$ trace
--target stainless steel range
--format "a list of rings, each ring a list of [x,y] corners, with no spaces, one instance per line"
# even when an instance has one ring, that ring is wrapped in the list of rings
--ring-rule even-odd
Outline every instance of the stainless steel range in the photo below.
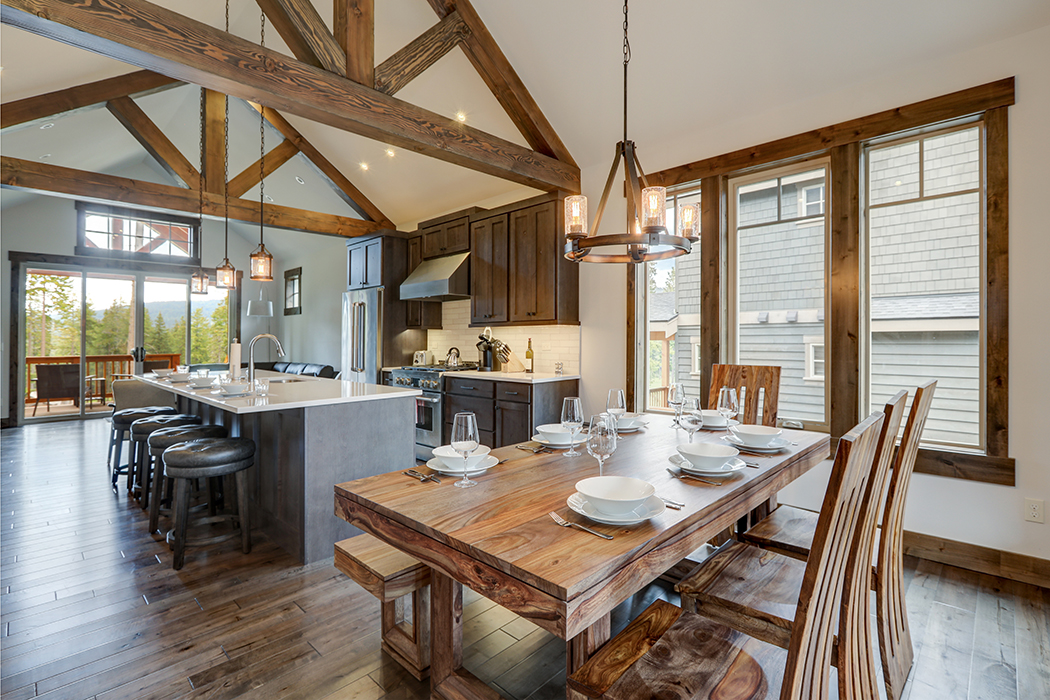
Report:
[[[477,369],[477,363],[462,363],[455,367],[448,367],[444,364],[413,366],[408,366],[392,370],[389,382],[392,386],[416,388],[424,392],[416,399],[416,459],[426,461],[432,458],[432,450],[442,445],[444,387],[442,372],[453,370],[457,371]]]

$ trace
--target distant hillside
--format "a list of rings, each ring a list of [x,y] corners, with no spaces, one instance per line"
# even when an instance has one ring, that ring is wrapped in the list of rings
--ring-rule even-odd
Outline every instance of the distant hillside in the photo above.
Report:
[[[162,314],[167,326],[185,318],[185,302],[179,301],[158,301],[144,304],[152,320]],[[201,308],[205,317],[210,319],[211,315],[221,302],[217,300],[204,300],[200,302],[193,301],[193,309]],[[106,309],[93,307],[96,317],[101,317]]]

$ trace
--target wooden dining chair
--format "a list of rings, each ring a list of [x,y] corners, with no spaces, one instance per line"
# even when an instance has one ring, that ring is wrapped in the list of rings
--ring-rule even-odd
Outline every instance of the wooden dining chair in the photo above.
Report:
[[[79,407],[80,381],[80,364],[41,364],[36,367],[37,376],[36,399],[33,409],[33,417],[37,412],[38,404],[43,399],[46,403],[47,411],[50,412],[50,400],[73,400],[74,406]]]
[[[723,387],[735,388],[741,403],[741,410],[738,417],[742,423],[776,426],[781,368],[776,366],[729,365],[713,364],[711,370],[708,409],[716,409],[719,395],[719,390]],[[759,407],[760,399],[762,404],[761,420],[759,420]]]
[[[837,609],[850,568],[857,568],[859,559],[848,556],[855,544],[861,507],[884,418],[882,412],[875,412],[840,439],[814,540],[814,555],[807,563],[786,650],[740,631],[659,600],[655,602],[568,678],[569,697],[623,700],[645,697],[690,698],[719,698],[723,700],[755,700],[779,695],[782,700],[806,700],[827,697],[831,682],[831,656]]]
[[[676,586],[682,597],[682,607],[787,649],[799,591],[802,586],[807,564],[792,558],[738,541],[725,546]],[[836,663],[846,685],[840,689],[840,697],[873,700],[878,697],[869,620],[873,541],[896,437],[904,411],[908,392],[901,391],[886,404],[883,422],[865,491],[860,504],[859,523],[854,547],[847,555],[868,564],[856,567],[847,575],[839,621]]]
[[[914,655],[904,598],[903,571],[903,517],[908,486],[913,470],[921,436],[938,382],[930,380],[917,387],[901,441],[886,479],[887,483],[882,496],[874,495],[874,502],[882,508],[881,527],[874,536],[875,562],[872,584],[876,594],[876,614],[881,662],[888,700],[899,700],[912,665]],[[782,505],[754,527],[740,535],[740,540],[796,559],[805,560],[809,555],[818,518],[817,512]],[[895,442],[895,428],[892,434]]]

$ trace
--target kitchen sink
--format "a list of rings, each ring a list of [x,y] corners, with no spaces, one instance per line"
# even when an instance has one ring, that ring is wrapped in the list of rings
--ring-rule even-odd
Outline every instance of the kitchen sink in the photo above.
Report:
[[[290,377],[286,378],[271,378],[270,381],[271,384],[280,383],[287,383],[302,382],[311,381],[306,379],[295,377]]]

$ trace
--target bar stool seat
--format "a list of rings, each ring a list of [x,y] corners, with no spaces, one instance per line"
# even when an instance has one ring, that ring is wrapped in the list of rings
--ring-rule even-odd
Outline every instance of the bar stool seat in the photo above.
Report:
[[[144,510],[148,507],[150,491],[150,479],[152,472],[150,468],[150,457],[146,441],[151,433],[162,428],[198,425],[202,424],[202,419],[198,416],[190,414],[180,414],[176,413],[142,417],[131,423],[131,436],[135,467],[134,476],[129,473],[129,479],[133,479],[132,488],[138,490],[137,496]]]
[[[124,440],[130,437],[130,428],[132,423],[138,419],[163,415],[173,415],[178,413],[177,408],[166,406],[145,406],[131,408],[115,411],[111,417],[111,431],[109,453],[113,454],[115,447],[115,455],[111,461],[112,468],[111,475],[111,484],[115,487],[118,477],[129,472],[128,465],[120,465],[122,447]],[[130,446],[129,448],[129,464],[133,463]],[[129,474],[128,481],[128,489],[131,487]]]
[[[168,448],[162,454],[166,476],[175,480],[175,505],[174,550],[173,569],[182,569],[184,562],[189,511],[189,485],[191,479],[234,475],[237,494],[237,509],[236,516],[242,541],[242,551],[247,554],[251,551],[250,524],[247,493],[246,470],[254,464],[255,442],[246,438],[205,438],[177,444]],[[200,519],[193,524],[207,524],[224,518],[220,516]]]
[[[161,428],[152,432],[147,439],[152,474],[150,478],[151,484],[149,531],[150,535],[157,531],[161,512],[161,499],[164,486],[172,480],[165,478],[162,454],[169,447],[193,440],[207,438],[227,438],[228,430],[222,425],[187,425],[183,426]],[[170,498],[171,494],[168,488]]]

